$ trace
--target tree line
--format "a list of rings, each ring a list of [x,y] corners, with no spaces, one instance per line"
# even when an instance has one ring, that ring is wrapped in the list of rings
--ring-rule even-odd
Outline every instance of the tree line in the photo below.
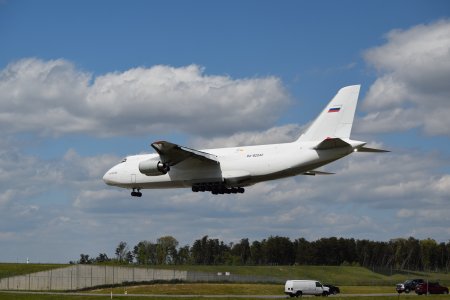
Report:
[[[292,240],[288,237],[276,236],[271,236],[260,241],[256,240],[251,242],[246,237],[235,243],[228,243],[206,236],[194,241],[192,246],[187,245],[180,247],[178,242],[173,236],[162,236],[155,242],[144,240],[130,248],[126,242],[121,241],[115,249],[115,255],[111,258],[105,253],[101,253],[93,259],[86,254],[81,254],[78,263],[84,264],[97,263],[109,263],[147,265],[182,264],[213,265],[324,265],[332,266],[349,265],[366,267],[404,270],[449,271],[450,265],[450,240],[446,243],[439,243],[432,239],[419,240],[412,237],[393,239],[387,242],[332,237],[319,239],[311,242],[303,238]]]

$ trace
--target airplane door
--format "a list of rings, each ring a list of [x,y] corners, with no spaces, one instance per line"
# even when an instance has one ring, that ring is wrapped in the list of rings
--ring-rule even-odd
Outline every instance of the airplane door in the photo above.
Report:
[[[136,183],[136,174],[131,174],[131,183]]]

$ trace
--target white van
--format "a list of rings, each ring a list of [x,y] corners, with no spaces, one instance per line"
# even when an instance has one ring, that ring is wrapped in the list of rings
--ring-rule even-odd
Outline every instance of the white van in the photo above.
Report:
[[[329,294],[329,288],[322,285],[319,281],[313,280],[288,280],[285,284],[285,294],[286,294],[292,297],[296,296],[297,297],[304,295],[314,295],[319,296],[317,295],[328,296]]]

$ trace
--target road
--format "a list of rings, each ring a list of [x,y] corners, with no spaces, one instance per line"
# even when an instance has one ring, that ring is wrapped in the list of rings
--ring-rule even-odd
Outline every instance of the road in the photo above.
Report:
[[[178,295],[156,294],[126,294],[127,298],[129,297],[168,298],[240,298],[263,299],[285,299],[290,297],[283,295]],[[111,295],[111,294],[88,293],[76,293],[70,292],[66,293],[60,292],[37,292],[15,291],[0,291],[0,293],[21,294],[46,295],[59,295],[86,296],[94,296],[103,297]],[[381,293],[377,294],[341,294],[329,296],[333,298],[348,297],[365,297],[370,296],[370,297],[393,296],[398,296],[398,293]],[[125,294],[112,294],[112,299],[119,296],[123,297]],[[313,296],[302,296],[305,297],[315,297]]]

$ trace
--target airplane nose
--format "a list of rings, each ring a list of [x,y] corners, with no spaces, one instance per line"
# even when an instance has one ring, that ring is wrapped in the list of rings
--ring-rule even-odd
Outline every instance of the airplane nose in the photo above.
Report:
[[[104,182],[108,185],[112,185],[116,182],[113,179],[114,176],[113,175],[109,170],[108,172],[104,174],[103,179]]]
[[[110,182],[108,173],[105,173],[103,177],[103,182],[104,180],[105,184],[108,184],[108,186]]]

